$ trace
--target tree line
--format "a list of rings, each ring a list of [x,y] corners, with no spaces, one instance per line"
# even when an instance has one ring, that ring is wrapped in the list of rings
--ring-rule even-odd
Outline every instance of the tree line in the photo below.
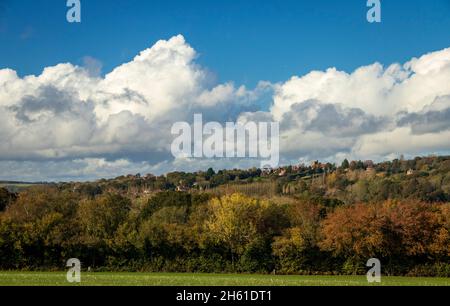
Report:
[[[235,193],[219,195],[206,192],[192,191],[188,192],[162,191],[146,196],[135,197],[115,192],[104,192],[94,195],[88,195],[66,188],[55,186],[40,186],[27,189],[14,196],[3,191],[0,219],[0,269],[63,269],[67,258],[80,258],[84,268],[90,267],[95,271],[227,272],[297,274],[356,274],[365,272],[365,264],[369,258],[375,257],[381,260],[384,274],[450,276],[450,207],[448,203],[432,203],[414,199],[389,199],[381,201],[350,203],[327,201],[323,198],[307,197],[303,194],[265,198]]]

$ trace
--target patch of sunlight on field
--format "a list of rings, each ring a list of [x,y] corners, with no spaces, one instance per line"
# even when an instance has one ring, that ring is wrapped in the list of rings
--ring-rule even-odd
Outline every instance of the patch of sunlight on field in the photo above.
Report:
[[[369,285],[364,276],[291,276],[253,275],[211,274],[189,274],[165,273],[82,273],[81,278],[81,284],[72,284],[67,282],[65,272],[0,272],[0,286],[115,286],[228,286],[365,286]],[[450,286],[450,278],[424,278],[402,277],[383,277],[380,285],[385,286]]]

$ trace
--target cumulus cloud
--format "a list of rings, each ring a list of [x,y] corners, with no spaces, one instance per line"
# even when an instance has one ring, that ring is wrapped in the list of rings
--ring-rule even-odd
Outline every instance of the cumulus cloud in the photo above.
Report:
[[[154,156],[160,156],[159,152],[170,152],[170,127],[175,121],[191,120],[194,111],[221,117],[236,117],[238,110],[255,109],[256,92],[251,92],[242,86],[237,88],[230,83],[213,86],[209,84],[208,73],[194,62],[197,53],[187,44],[182,36],[177,36],[165,41],[159,41],[152,47],[143,51],[130,62],[123,64],[101,78],[96,70],[99,64],[91,58],[85,63],[87,67],[80,67],[65,63],[46,68],[39,76],[18,77],[16,72],[10,69],[0,70],[0,126],[3,144],[0,150],[0,159],[10,159],[16,157],[23,159],[85,158],[95,155],[127,156],[140,153],[155,163]]]
[[[450,92],[450,49],[445,49],[441,51],[430,53],[419,58],[415,58],[403,65],[393,64],[385,68],[378,63],[358,68],[351,74],[331,68],[325,71],[314,71],[302,77],[293,77],[288,81],[280,85],[275,96],[272,111],[279,120],[283,114],[289,111],[292,105],[310,100],[315,100],[330,103],[339,103],[346,107],[357,108],[374,115],[388,115],[402,111],[413,112],[419,111],[439,97],[446,95]]]
[[[207,69],[195,63],[198,55],[180,34],[168,40],[162,40],[138,54],[134,59],[101,76],[101,61],[85,56],[82,67],[67,63],[45,68],[40,75],[19,77],[16,71],[9,69],[0,69],[0,179],[16,178],[43,179],[90,179],[137,172],[149,172],[162,173],[173,170],[198,170],[208,166],[233,168],[257,165],[256,161],[242,160],[173,160],[169,148],[174,137],[170,132],[172,124],[178,121],[192,122],[194,113],[203,113],[203,121],[279,121],[282,164],[304,160],[321,159],[339,162],[344,157],[382,159],[398,154],[421,154],[450,151],[450,49],[433,52],[411,60],[404,64],[395,64],[385,67],[378,63],[361,67],[350,73],[331,68],[324,71],[313,71],[303,76],[294,76],[285,82],[274,84],[261,81],[256,88],[250,89],[231,82],[216,84]],[[270,108],[263,106],[270,100]]]
[[[281,122],[283,150],[291,157],[308,158],[322,158],[335,161],[345,157],[382,159],[403,154],[426,154],[432,152],[444,153],[450,151],[450,143],[447,132],[449,128],[450,58],[450,48],[430,53],[401,65],[397,63],[384,67],[378,63],[358,68],[351,74],[331,68],[325,71],[313,71],[302,77],[295,76],[284,83],[277,84],[272,106],[270,112],[274,119]]]

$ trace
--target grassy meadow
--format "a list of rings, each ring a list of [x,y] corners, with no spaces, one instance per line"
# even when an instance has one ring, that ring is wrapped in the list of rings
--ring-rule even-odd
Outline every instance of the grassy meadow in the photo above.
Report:
[[[65,272],[0,272],[0,286],[119,286],[369,286],[450,286],[450,278],[429,278],[407,277],[382,277],[382,282],[379,284],[369,284],[364,276],[302,276],[248,275],[226,274],[188,274],[166,273],[81,273],[81,284],[72,284],[67,282]]]

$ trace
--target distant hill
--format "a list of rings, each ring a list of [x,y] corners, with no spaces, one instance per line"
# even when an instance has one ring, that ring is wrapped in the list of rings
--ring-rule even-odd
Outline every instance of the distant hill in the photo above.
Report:
[[[277,195],[314,198],[335,203],[376,202],[392,199],[417,199],[429,202],[450,202],[450,156],[427,156],[406,160],[402,158],[379,163],[375,163],[369,160],[363,161],[345,161],[340,165],[316,161],[308,165],[304,164],[280,167],[276,169],[259,169],[255,168],[244,170],[240,169],[215,171],[211,169],[192,173],[180,172],[173,172],[160,176],[149,174],[141,176],[140,174],[123,176],[112,179],[103,179],[93,182],[82,182],[60,183],[56,185],[62,190],[66,189],[86,195],[93,196],[105,193],[120,193],[125,196],[138,197],[163,191],[206,192],[220,195],[232,192],[238,192],[253,196],[271,197]]]
[[[19,192],[23,190],[32,186],[42,185],[46,185],[49,183],[43,182],[29,182],[11,181],[0,181],[0,187],[2,188],[6,188],[8,191],[13,192]]]

